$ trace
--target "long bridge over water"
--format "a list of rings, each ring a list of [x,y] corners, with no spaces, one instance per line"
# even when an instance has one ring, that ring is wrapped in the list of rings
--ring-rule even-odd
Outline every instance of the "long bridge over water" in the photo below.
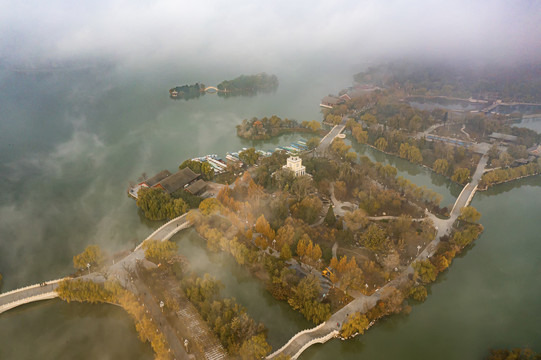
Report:
[[[34,302],[50,299],[58,297],[56,290],[61,281],[70,278],[64,278],[53,280],[16,289],[0,294],[0,314],[16,307]],[[124,282],[127,277],[127,271],[133,269],[137,261],[144,259],[144,250],[141,248],[144,241],[136,247],[134,251],[120,261],[112,265],[108,269],[108,274],[115,277],[119,280]],[[187,228],[189,224],[186,219],[186,214],[185,214],[168,222],[159,228],[144,240],[155,240],[166,241],[181,230]],[[94,277],[101,277],[101,275],[93,273]]]

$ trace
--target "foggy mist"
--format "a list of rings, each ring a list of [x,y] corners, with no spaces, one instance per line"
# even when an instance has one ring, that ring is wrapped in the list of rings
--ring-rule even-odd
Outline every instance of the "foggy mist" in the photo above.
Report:
[[[7,1],[0,5],[0,54],[11,61],[23,61],[36,58],[67,59],[107,58],[136,66],[177,61],[183,63],[213,64],[217,62],[234,66],[240,62],[243,66],[268,67],[290,64],[295,69],[304,61],[316,60],[322,64],[358,65],[367,61],[392,57],[423,59],[427,58],[490,61],[531,61],[539,58],[541,50],[541,3],[534,1],[395,1],[385,2],[372,0],[335,2],[291,1],[262,2],[228,1],[179,2],[166,0],[149,2],[137,2],[117,0],[80,3],[64,1],[40,2],[23,2]]]

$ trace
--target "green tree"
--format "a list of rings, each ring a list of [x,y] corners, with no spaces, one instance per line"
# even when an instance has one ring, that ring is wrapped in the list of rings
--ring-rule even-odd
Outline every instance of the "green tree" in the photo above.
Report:
[[[301,258],[305,257],[303,256],[308,256],[308,253],[311,252],[312,247],[313,249],[313,244],[308,234],[303,234],[300,240],[298,241],[296,251],[297,255]]]
[[[281,248],[280,254],[280,258],[286,261],[290,259],[291,259],[292,255],[290,247],[287,243],[284,243],[282,247]]]
[[[363,209],[358,209],[352,212],[347,212],[344,216],[344,220],[346,225],[348,229],[350,229],[354,231],[358,230],[358,229],[366,226],[369,222]]]
[[[499,157],[500,152],[497,143],[494,143],[489,150],[487,154],[488,155],[490,160],[498,159]]]
[[[456,182],[463,185],[469,182],[470,178],[470,170],[466,168],[459,168],[455,169],[454,173],[451,179]]]
[[[340,335],[344,338],[348,338],[357,334],[362,335],[370,323],[365,315],[357,312],[349,315],[347,319],[342,326],[340,331]]]
[[[362,121],[368,125],[373,125],[377,124],[377,117],[371,114],[365,114],[360,117],[361,122]]]
[[[421,163],[423,160],[420,150],[415,146],[407,143],[403,143],[400,145],[399,152],[399,156],[408,160],[415,163]]]
[[[276,236],[277,244],[280,249],[284,244],[291,245],[292,245],[294,240],[295,234],[295,229],[292,225],[286,224],[278,229]]]
[[[315,132],[321,129],[321,123],[315,120],[311,120],[313,121],[308,122],[308,128]]]
[[[468,225],[464,230],[455,232],[452,238],[452,242],[460,248],[463,248],[467,246],[477,238],[482,230],[482,226],[478,225]]]
[[[375,251],[384,251],[387,246],[387,235],[385,231],[375,224],[371,224],[363,234],[362,233],[361,240],[363,245],[368,248]]]
[[[316,137],[313,137],[309,139],[306,144],[309,149],[314,149],[319,145],[320,141],[320,139]]]
[[[319,280],[313,275],[308,275],[307,277],[303,278],[293,290],[293,294],[287,301],[294,310],[298,310],[309,320],[315,323],[319,323],[326,320],[330,315],[330,305],[320,303],[315,300],[318,296],[321,289],[320,287]]]
[[[374,144],[377,149],[381,151],[385,151],[388,145],[388,143],[386,139],[382,137],[381,137],[377,139]]]
[[[270,226],[270,225],[263,214],[257,219],[255,226],[255,230],[259,233],[266,237],[267,237],[267,239],[271,241],[275,239],[275,233]]]
[[[176,243],[170,241],[148,240],[143,243],[143,248],[145,251],[145,257],[149,260],[155,263],[165,263],[172,259],[177,253],[178,247]]]
[[[259,155],[260,154],[256,153],[255,148],[252,147],[239,153],[239,159],[244,163],[248,165],[254,165],[257,161],[259,159]]]
[[[254,335],[243,343],[239,351],[240,359],[245,360],[262,359],[271,351],[271,346],[267,342],[263,333],[258,335]]]
[[[422,119],[420,116],[416,115],[414,115],[410,120],[409,122],[408,129],[413,132],[415,132],[419,131],[422,125]]]
[[[357,126],[353,128],[352,133],[355,138],[359,143],[364,144],[368,141],[368,134],[365,130],[364,132],[361,126]]]
[[[185,161],[179,166],[179,170],[187,167],[189,168],[194,172],[202,175],[203,179],[207,180],[211,180],[214,176],[214,171],[211,165],[207,162],[201,162],[189,159]]]
[[[330,147],[331,151],[341,157],[344,157],[351,147],[350,145],[346,145],[344,141],[343,140],[339,138],[335,138],[332,142]]]
[[[420,285],[418,286],[414,286],[410,289],[409,293],[409,297],[417,301],[422,302],[425,300],[428,295],[428,294],[427,290],[425,286]]]
[[[317,219],[323,205],[320,199],[314,196],[306,197],[300,202],[293,204],[290,208],[292,215],[297,218],[301,219],[307,223],[310,224],[314,223]]]
[[[415,278],[421,280],[425,284],[435,281],[437,274],[437,270],[435,266],[428,260],[418,261],[413,263],[412,266],[415,271]]]
[[[353,164],[354,163],[357,161],[357,153],[352,151],[348,151],[350,152],[347,152],[345,158],[348,162]]]
[[[335,197],[340,200],[345,200],[347,195],[347,186],[345,182],[343,181],[336,181],[333,185],[334,193]]]
[[[507,152],[501,152],[499,158],[500,166],[502,167],[506,167],[510,166],[513,161],[513,157]]]
[[[336,217],[333,210],[333,206],[331,205],[330,205],[327,212],[326,217],[325,215],[324,221],[328,226],[333,227],[336,225]]]
[[[462,208],[460,213],[459,220],[462,220],[468,222],[474,223],[478,222],[481,217],[481,215],[475,208],[471,206],[467,206],[467,207]]]
[[[433,167],[434,171],[439,174],[444,175],[446,175],[449,169],[449,164],[447,160],[445,159],[438,159],[434,162]]]
[[[102,251],[99,246],[95,245],[88,245],[82,253],[77,255],[73,257],[73,261],[75,269],[83,269],[87,268],[87,264],[93,267],[99,267],[102,263],[105,257]]]
[[[217,199],[213,198],[209,198],[204,200],[199,204],[199,210],[205,215],[209,215],[215,212],[220,211],[221,207],[220,203]]]
[[[185,213],[189,208],[185,201],[181,199],[173,199],[171,196],[161,189],[157,188],[141,188],[138,193],[137,205],[143,212],[146,218],[152,220],[156,220],[173,219]]]

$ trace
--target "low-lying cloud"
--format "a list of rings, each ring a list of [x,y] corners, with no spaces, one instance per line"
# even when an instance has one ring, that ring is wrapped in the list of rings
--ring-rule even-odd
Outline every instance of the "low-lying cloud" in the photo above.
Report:
[[[83,57],[104,57],[135,64],[145,64],[162,61],[214,63],[219,59],[224,64],[252,63],[282,66],[290,62],[292,66],[309,59],[327,60],[333,63],[356,64],[364,60],[385,57],[427,57],[493,60],[538,60],[541,54],[541,3],[533,1],[428,1],[379,1],[375,0],[331,2],[295,1],[252,2],[239,0],[187,2],[171,0],[145,1],[103,0],[91,2],[49,1],[12,2],[0,6],[0,50],[3,56],[64,58]]]

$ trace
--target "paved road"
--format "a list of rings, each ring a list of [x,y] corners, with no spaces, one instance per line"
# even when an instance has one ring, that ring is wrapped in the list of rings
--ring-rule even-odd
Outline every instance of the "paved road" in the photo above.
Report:
[[[153,321],[165,337],[168,344],[173,355],[173,359],[177,360],[184,359],[189,360],[189,355],[185,350],[178,337],[159,307],[158,303],[152,295],[150,290],[142,281],[137,279],[133,283],[131,290],[138,294],[140,298],[143,302]]]
[[[468,200],[471,200],[472,193],[476,188],[483,174],[489,157],[485,154],[481,158],[469,184],[467,184],[460,195],[457,199],[450,215],[450,221],[454,222],[460,214],[460,210],[467,205]]]
[[[340,134],[345,128],[346,120],[347,122],[347,117],[343,116],[342,121],[339,125],[334,126],[328,134],[323,137],[315,152],[320,155],[326,154],[325,153],[332,142],[336,136]]]
[[[0,294],[0,313],[1,313],[17,306],[25,304],[27,299],[33,299],[33,301],[43,300],[52,298],[57,297],[55,290],[58,286],[58,281],[54,282],[49,282],[46,286],[42,286],[38,285],[25,288],[18,291],[9,292],[4,294]]]

